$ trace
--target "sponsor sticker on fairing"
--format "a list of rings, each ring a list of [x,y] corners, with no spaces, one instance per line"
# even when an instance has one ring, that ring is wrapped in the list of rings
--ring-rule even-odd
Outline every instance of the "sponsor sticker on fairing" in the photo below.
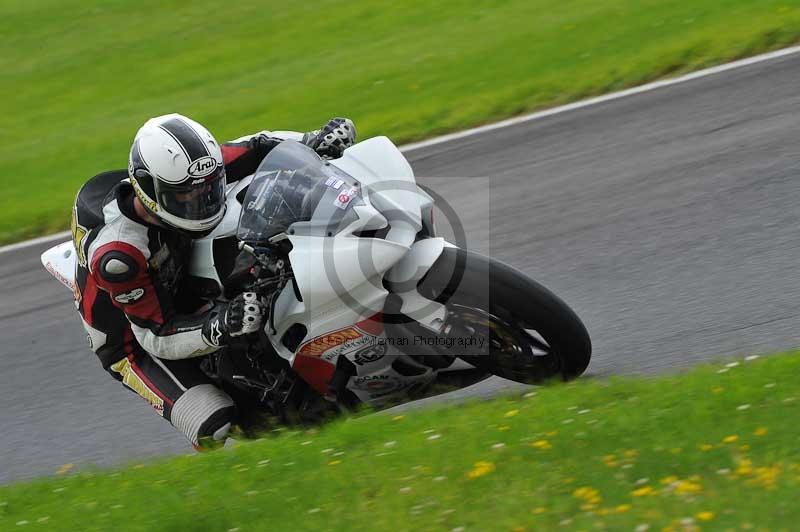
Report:
[[[337,190],[340,189],[344,182],[343,180],[332,177],[329,177],[326,182],[326,186]]]
[[[397,391],[406,387],[406,383],[394,376],[382,374],[362,376],[353,378],[353,386],[358,389],[366,391],[375,394],[384,394]]]
[[[377,343],[377,344],[369,346],[357,352],[353,360],[358,365],[363,365],[380,360],[387,353],[387,346],[383,343]]]
[[[301,355],[321,357],[325,352],[342,345],[349,341],[353,341],[364,337],[355,327],[349,327],[329,333],[311,340],[301,346],[297,353]]]
[[[341,209],[346,209],[352,199],[356,196],[357,192],[357,188],[350,188],[349,190],[341,192],[338,194],[334,203],[335,206]]]
[[[78,284],[68,279],[63,275],[48,261],[44,266],[48,272],[52,275],[59,281],[68,288],[72,289],[74,292],[77,285]]]
[[[355,385],[369,389],[378,390],[383,390],[394,386],[395,380],[387,375],[366,375],[368,376],[357,377],[353,380]]]

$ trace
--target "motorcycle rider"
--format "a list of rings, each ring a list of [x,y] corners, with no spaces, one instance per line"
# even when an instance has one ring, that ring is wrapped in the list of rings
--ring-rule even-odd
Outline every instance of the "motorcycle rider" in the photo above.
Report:
[[[334,118],[320,130],[304,134],[291,132],[262,132],[219,145],[210,132],[200,124],[176,113],[149,119],[137,132],[130,152],[128,170],[98,174],[80,189],[73,212],[73,235],[78,256],[76,303],[92,349],[98,356],[104,369],[141,397],[188,438],[197,449],[221,445],[235,420],[235,405],[229,395],[215,385],[200,368],[198,358],[218,350],[237,337],[249,338],[260,330],[266,306],[254,293],[245,293],[227,302],[204,302],[188,296],[185,284],[192,239],[207,235],[220,223],[225,213],[225,184],[252,174],[269,151],[285,139],[297,140],[309,146],[326,158],[336,158],[355,141],[355,129],[350,119]]]

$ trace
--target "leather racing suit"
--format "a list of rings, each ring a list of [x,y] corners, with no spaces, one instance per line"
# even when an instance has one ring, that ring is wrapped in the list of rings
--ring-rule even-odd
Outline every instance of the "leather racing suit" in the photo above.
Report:
[[[220,349],[208,327],[220,309],[210,303],[186,297],[185,280],[192,239],[181,233],[143,220],[134,210],[134,194],[125,170],[101,173],[83,186],[76,199],[72,228],[78,259],[75,298],[91,348],[98,356],[104,369],[145,400],[194,444],[213,445],[224,440],[235,418],[234,402],[225,392],[217,387],[199,367],[197,358]],[[266,154],[281,141],[288,139],[303,141],[310,145],[309,134],[286,132],[262,132],[222,144],[223,158],[229,183],[253,173]]]

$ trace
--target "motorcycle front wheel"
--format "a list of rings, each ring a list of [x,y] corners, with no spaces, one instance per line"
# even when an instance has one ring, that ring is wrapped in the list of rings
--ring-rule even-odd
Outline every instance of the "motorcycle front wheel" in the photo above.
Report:
[[[580,376],[586,369],[591,359],[591,342],[586,328],[572,309],[563,301],[547,289],[517,270],[494,259],[473,252],[447,247],[418,285],[418,290],[423,296],[446,305],[448,311],[446,333],[448,344],[454,347],[451,351],[475,367],[506,379],[531,384],[555,378],[567,380]]]

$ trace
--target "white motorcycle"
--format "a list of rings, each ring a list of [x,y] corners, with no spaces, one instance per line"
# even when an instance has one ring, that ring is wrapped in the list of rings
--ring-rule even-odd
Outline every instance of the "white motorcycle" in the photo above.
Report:
[[[407,401],[438,389],[437,383],[460,387],[493,375],[524,383],[579,377],[590,363],[591,345],[587,331],[575,313],[555,295],[520,272],[497,261],[466,250],[437,237],[433,221],[434,199],[417,185],[411,166],[399,150],[385,137],[375,137],[348,148],[340,159],[325,161],[303,144],[287,140],[271,151],[254,175],[228,186],[226,217],[209,237],[195,241],[190,274],[197,294],[207,298],[230,298],[244,291],[256,291],[268,299],[271,313],[260,342],[224,349],[203,359],[202,368],[235,398],[240,410],[253,413],[253,419],[266,415],[283,423],[314,421],[327,413],[363,403],[376,408]],[[42,254],[43,265],[61,282],[73,289],[76,256],[71,242],[66,242]]]

